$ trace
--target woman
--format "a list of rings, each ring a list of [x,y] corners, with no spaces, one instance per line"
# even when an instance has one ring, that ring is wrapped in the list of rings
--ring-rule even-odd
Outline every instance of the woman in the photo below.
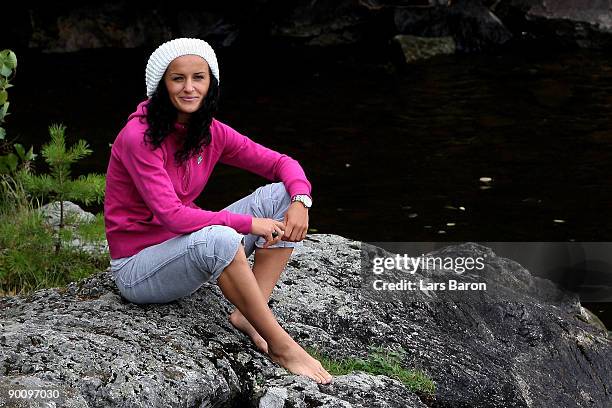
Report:
[[[272,360],[294,373],[305,375],[320,383],[328,383],[332,380],[328,372],[281,328],[267,305],[267,301],[297,242],[303,240],[307,232],[311,187],[302,169],[295,160],[259,145],[214,118],[219,94],[219,70],[215,53],[208,43],[199,39],[179,38],[162,44],[150,56],[146,70],[147,99],[139,105],[113,143],[108,169],[105,202],[105,223],[111,258],[111,267],[121,294],[133,303],[166,303],[192,294],[205,282],[215,280],[228,300],[238,308],[230,316],[231,323],[249,336],[260,350],[268,353]],[[218,212],[204,210],[192,203],[202,191],[217,162],[233,165],[279,182],[267,185]],[[246,259],[255,250],[255,261],[252,271]]]

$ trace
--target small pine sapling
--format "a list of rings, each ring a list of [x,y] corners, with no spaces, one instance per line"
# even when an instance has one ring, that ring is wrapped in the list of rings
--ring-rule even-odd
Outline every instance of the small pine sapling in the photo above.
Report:
[[[57,254],[61,247],[61,232],[64,227],[64,208],[63,204],[64,200],[81,202],[88,206],[91,202],[102,203],[104,196],[106,179],[104,175],[98,174],[87,174],[72,181],[70,168],[73,163],[93,153],[86,141],[80,140],[67,151],[65,143],[65,126],[61,124],[54,124],[49,127],[51,142],[43,146],[42,154],[50,169],[50,174],[35,175],[26,170],[19,173],[27,192],[44,196],[60,202],[60,220],[55,249]]]

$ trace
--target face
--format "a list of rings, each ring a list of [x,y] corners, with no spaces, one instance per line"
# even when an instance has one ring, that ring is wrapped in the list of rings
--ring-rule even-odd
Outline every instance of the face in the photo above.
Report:
[[[202,104],[210,85],[209,68],[207,62],[199,56],[193,55],[184,55],[173,60],[168,67],[164,76],[164,82],[167,88],[170,99],[172,103],[178,112],[178,121],[182,123],[186,123],[192,113],[198,110]]]

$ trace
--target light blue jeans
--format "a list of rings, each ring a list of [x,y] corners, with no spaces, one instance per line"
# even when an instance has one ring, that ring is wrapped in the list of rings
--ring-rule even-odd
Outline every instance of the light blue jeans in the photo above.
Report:
[[[242,242],[248,257],[256,247],[262,247],[265,242],[264,238],[251,234],[244,236],[228,226],[212,225],[188,234],[178,236],[156,245],[144,249],[132,256],[111,261],[111,270],[115,278],[115,282],[123,297],[131,302],[140,304],[151,303],[166,303],[192,294],[206,282],[217,279],[234,258]],[[271,218],[282,221],[290,203],[290,197],[283,183],[272,183],[259,188],[246,197],[239,200],[224,209],[236,213],[249,214],[255,217]],[[298,243],[282,241],[268,248],[281,247],[295,247]]]

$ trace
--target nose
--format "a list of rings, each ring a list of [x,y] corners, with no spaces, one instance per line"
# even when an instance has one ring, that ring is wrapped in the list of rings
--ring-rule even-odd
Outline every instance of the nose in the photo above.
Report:
[[[191,92],[195,89],[193,85],[193,83],[191,79],[187,79],[185,83],[185,91],[187,92]]]

